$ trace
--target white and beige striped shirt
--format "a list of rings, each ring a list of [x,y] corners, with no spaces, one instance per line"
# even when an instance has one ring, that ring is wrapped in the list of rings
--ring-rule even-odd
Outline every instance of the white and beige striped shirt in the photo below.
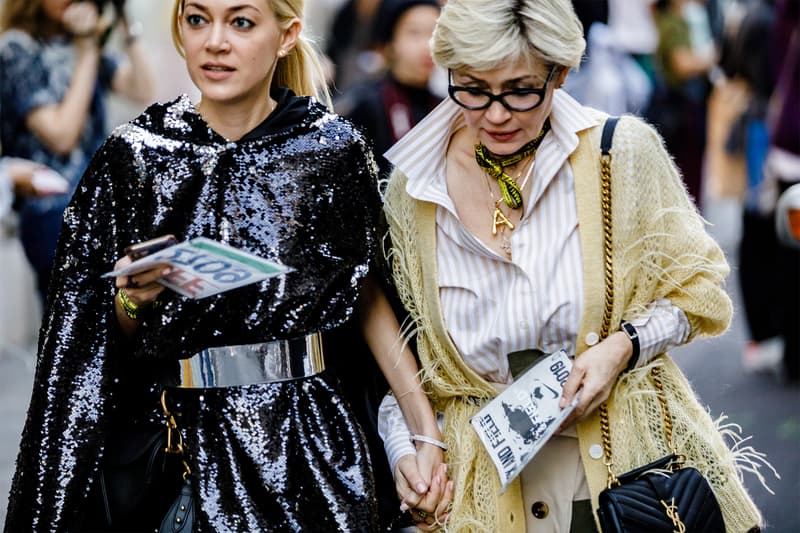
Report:
[[[498,255],[472,234],[461,222],[447,190],[445,171],[445,156],[451,136],[464,125],[460,108],[447,99],[386,153],[387,159],[408,177],[406,191],[411,197],[437,204],[437,253],[439,291],[444,319],[451,337],[465,360],[475,371],[491,382],[508,383],[512,380],[506,354],[532,348],[550,352],[563,348],[573,354],[581,319],[583,296],[582,261],[573,174],[568,158],[578,145],[578,132],[598,124],[578,102],[561,90],[555,90],[551,117],[552,128],[539,147],[533,171],[530,194],[523,207],[523,217],[511,235],[513,261]],[[639,365],[658,353],[686,342],[690,326],[683,312],[665,300],[657,300],[650,305],[646,314],[631,321],[639,333],[641,351]],[[379,427],[393,471],[398,457],[415,451],[394,396],[386,396],[379,413]]]

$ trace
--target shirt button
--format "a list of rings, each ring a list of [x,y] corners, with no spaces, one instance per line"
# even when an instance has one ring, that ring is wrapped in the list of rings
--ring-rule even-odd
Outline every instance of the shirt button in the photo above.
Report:
[[[528,330],[529,326],[527,321],[523,320],[522,320],[519,322],[519,326],[521,330]]]
[[[588,346],[592,346],[596,345],[599,341],[599,336],[597,333],[592,331],[588,333],[585,337],[585,342]]]
[[[548,505],[544,502],[539,501],[532,504],[531,508],[531,512],[534,517],[538,519],[543,519],[547,517],[549,513],[549,509]]]
[[[599,459],[603,457],[603,449],[601,445],[597,444],[594,444],[589,447],[589,454],[591,458],[595,459]]]

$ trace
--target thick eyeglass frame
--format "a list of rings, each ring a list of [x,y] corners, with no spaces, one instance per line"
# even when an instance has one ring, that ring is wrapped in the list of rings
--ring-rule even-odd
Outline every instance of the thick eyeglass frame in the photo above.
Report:
[[[489,108],[493,102],[498,101],[508,110],[514,112],[521,112],[530,111],[540,106],[544,101],[548,85],[551,81],[557,69],[557,65],[553,65],[550,70],[546,79],[542,87],[538,88],[524,88],[507,91],[497,94],[472,87],[457,86],[452,84],[452,70],[448,69],[448,93],[451,99],[458,105],[469,110],[481,110]],[[506,102],[505,97],[512,95],[526,95],[529,94],[537,94],[539,98],[538,102],[531,106],[521,108],[512,106]],[[469,106],[459,101],[456,97],[457,92],[466,92],[487,97],[489,98],[485,104],[477,106]]]

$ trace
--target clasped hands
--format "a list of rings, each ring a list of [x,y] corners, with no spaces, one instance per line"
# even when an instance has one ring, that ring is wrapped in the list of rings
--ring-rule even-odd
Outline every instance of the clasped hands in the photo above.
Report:
[[[417,442],[416,455],[405,455],[399,459],[395,468],[396,491],[401,501],[401,511],[409,511],[416,527],[423,531],[435,531],[448,519],[453,499],[454,485],[448,477],[442,449],[427,442]],[[621,372],[625,369],[632,352],[631,340],[623,333],[615,332],[596,345],[588,349],[575,360],[572,370],[565,384],[560,404],[562,408],[569,404],[576,395],[580,393],[577,406],[562,425],[562,429],[586,417],[596,410],[599,405],[607,399]]]
[[[400,510],[409,512],[416,527],[423,531],[434,531],[441,527],[448,518],[453,498],[453,482],[448,479],[442,449],[427,442],[416,442],[416,455],[405,455],[399,459],[395,468],[396,491],[401,502]]]

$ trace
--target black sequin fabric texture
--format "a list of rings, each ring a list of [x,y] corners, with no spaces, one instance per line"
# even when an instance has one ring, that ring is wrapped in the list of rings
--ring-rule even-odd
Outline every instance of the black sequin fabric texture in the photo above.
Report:
[[[291,338],[336,327],[351,317],[361,281],[367,274],[377,248],[377,226],[380,207],[375,164],[362,135],[347,121],[329,112],[313,99],[297,97],[282,88],[277,109],[268,118],[261,133],[232,143],[211,130],[187,97],[149,107],[140,117],[116,129],[95,155],[66,212],[40,338],[35,383],[11,491],[6,531],[62,531],[79,529],[101,463],[106,432],[114,425],[158,423],[157,394],[160,385],[168,385],[181,360],[204,348]],[[171,390],[185,434],[199,505],[196,531],[372,531],[376,523],[373,479],[361,432],[328,371],[315,376],[288,382],[211,390]],[[115,322],[113,279],[100,277],[122,256],[125,245],[169,233],[182,240],[200,236],[215,239],[293,268],[287,275],[195,301],[165,290],[159,298],[162,304],[144,319],[133,339],[123,338]],[[349,353],[325,353],[327,360],[347,358]]]

